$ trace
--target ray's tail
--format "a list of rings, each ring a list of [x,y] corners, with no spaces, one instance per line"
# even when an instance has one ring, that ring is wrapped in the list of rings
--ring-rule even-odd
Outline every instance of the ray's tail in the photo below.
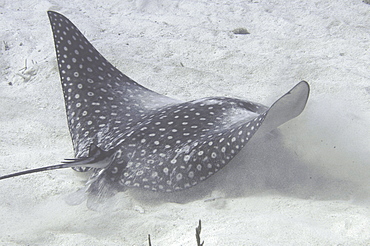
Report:
[[[114,156],[113,154],[114,150],[106,151],[101,150],[101,149],[94,145],[90,145],[89,156],[75,159],[66,159],[60,164],[49,166],[26,170],[10,174],[2,176],[0,176],[0,180],[28,174],[45,171],[73,167],[84,167],[101,168],[105,168],[109,166]]]
[[[37,172],[41,172],[50,170],[59,169],[65,168],[72,167],[71,165],[67,164],[57,164],[59,165],[55,165],[44,167],[27,170],[22,171],[6,175],[2,176],[0,176],[0,180],[10,178],[27,174],[29,174]]]

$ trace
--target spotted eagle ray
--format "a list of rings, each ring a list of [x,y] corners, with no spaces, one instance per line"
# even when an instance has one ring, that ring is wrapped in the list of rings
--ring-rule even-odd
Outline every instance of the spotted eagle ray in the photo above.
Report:
[[[71,167],[77,171],[94,170],[83,192],[93,196],[111,196],[130,187],[138,187],[154,191],[172,192],[189,188],[213,175],[230,162],[247,143],[257,131],[267,133],[302,113],[308,99],[309,87],[308,82],[302,81],[279,99],[270,107],[245,100],[225,97],[211,97],[184,102],[159,94],[142,86],[119,71],[100,54],[69,19],[56,12],[48,11],[49,18],[52,28],[59,70],[64,96],[67,118],[75,154],[75,159],[66,159],[61,164],[33,169],[2,176],[1,179],[42,171]]]

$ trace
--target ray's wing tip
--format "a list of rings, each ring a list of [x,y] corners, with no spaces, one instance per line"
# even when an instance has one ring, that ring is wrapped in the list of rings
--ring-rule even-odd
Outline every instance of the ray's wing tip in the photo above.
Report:
[[[306,104],[308,100],[311,88],[310,89],[310,84],[306,81],[303,80],[297,84],[299,85],[297,86],[301,87],[302,92],[301,92],[303,97],[305,97]]]
[[[58,17],[61,18],[65,18],[64,16],[57,12],[50,10],[48,10],[47,13],[49,20],[51,25],[54,25],[52,24],[56,21],[54,20]]]
[[[49,16],[52,15],[58,15],[63,16],[63,15],[53,10],[48,10],[47,13]]]
[[[54,16],[57,15],[62,15],[60,14],[59,13],[52,10],[48,10],[47,13],[48,17],[51,18],[52,18],[53,14]]]
[[[310,92],[310,86],[308,82],[303,80],[298,83],[284,95],[275,102],[274,104],[280,100],[281,99],[287,96],[290,97],[294,97],[302,103],[304,102],[304,106],[303,107],[305,106],[308,100]]]
[[[303,80],[301,81],[295,86],[294,86],[292,90],[293,90],[298,87],[301,88],[301,89],[306,91],[307,97],[310,92],[310,85],[307,81]]]
[[[300,83],[308,85],[309,87],[309,83],[307,81],[303,80],[302,80],[297,84],[302,84]]]
[[[310,92],[310,88],[309,83],[305,81],[302,81],[298,83],[284,95],[274,102],[268,110],[264,124],[265,131],[268,132],[278,127],[288,121],[296,117],[301,114],[306,106]]]
[[[63,20],[67,20],[69,19],[62,14],[58,12],[52,10],[48,10],[47,13],[48,16],[51,21],[56,18],[59,18]]]

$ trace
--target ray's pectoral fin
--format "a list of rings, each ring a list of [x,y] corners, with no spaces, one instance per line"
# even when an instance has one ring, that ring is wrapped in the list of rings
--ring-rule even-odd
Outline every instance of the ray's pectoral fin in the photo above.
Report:
[[[284,95],[280,98],[268,109],[267,114],[264,121],[259,130],[260,133],[267,133],[275,129],[286,122],[298,116],[304,109],[308,99],[310,90],[309,85],[306,81],[301,81],[294,87]]]
[[[44,167],[32,169],[14,173],[8,175],[0,176],[0,180],[23,175],[33,173],[45,171],[65,168],[74,167],[90,167],[98,169],[106,168],[110,165],[111,161],[114,156],[113,154],[114,150],[104,151],[99,148],[95,145],[91,144],[88,157],[83,157],[75,159],[66,159],[61,164]]]

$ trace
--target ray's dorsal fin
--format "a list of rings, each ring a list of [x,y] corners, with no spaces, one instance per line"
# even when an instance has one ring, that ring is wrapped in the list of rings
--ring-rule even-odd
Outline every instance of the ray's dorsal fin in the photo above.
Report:
[[[60,76],[62,85],[69,128],[73,143],[76,157],[86,156],[90,144],[99,137],[104,139],[104,134],[109,131],[116,128],[123,129],[130,126],[131,122],[137,122],[141,118],[143,114],[153,109],[178,102],[177,100],[161,95],[146,88],[140,85],[122,73],[106,60],[92,45],[77,28],[74,24],[61,14],[48,10],[48,14],[52,28],[54,39]],[[106,141],[98,142],[99,146],[104,150],[110,149],[104,145],[110,141],[106,139]]]
[[[44,167],[32,169],[14,173],[8,175],[0,176],[0,180],[32,173],[41,172],[51,170],[67,168],[72,167],[82,167],[101,168],[105,168],[109,166],[113,157],[113,150],[109,151],[103,151],[95,145],[90,146],[89,156],[80,158],[72,159],[65,159],[65,161],[62,161],[62,164],[55,165]]]

